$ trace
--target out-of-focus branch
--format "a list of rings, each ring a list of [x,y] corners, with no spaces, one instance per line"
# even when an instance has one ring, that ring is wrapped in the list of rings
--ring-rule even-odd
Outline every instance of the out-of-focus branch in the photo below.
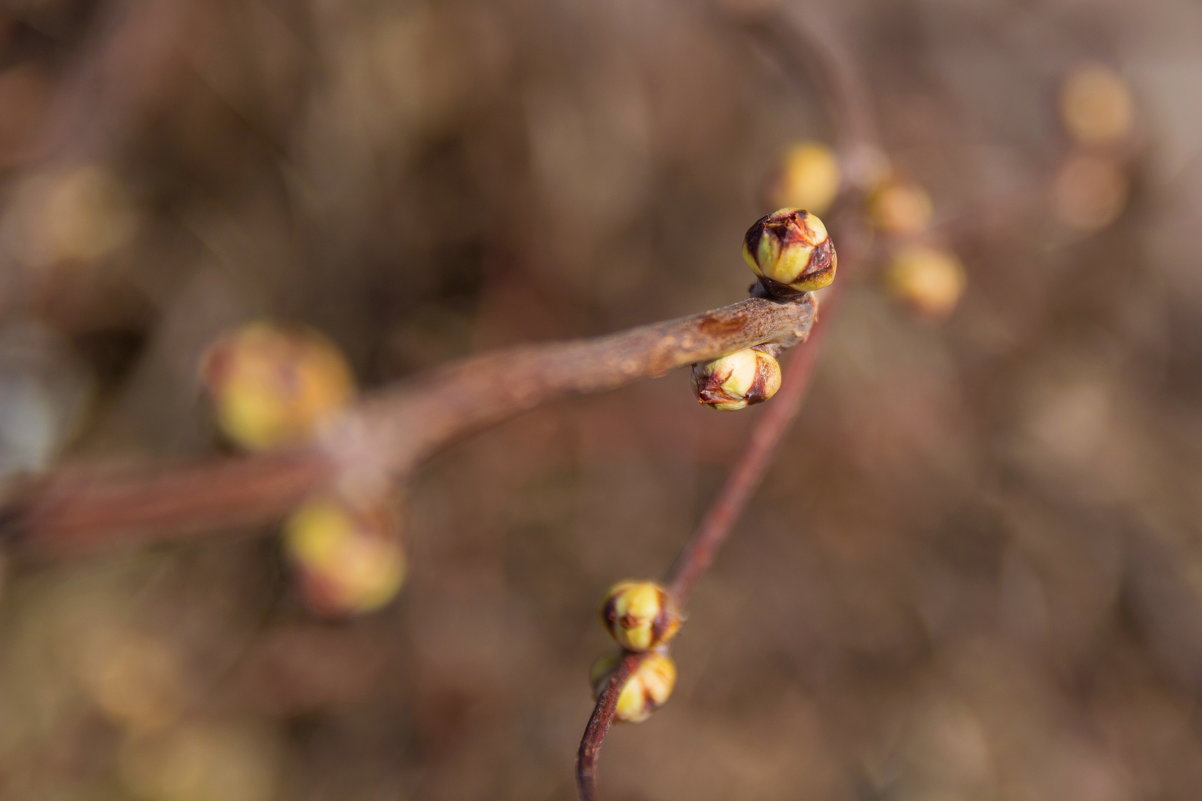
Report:
[[[484,354],[413,378],[371,397],[332,424],[319,441],[305,449],[174,466],[128,470],[118,475],[104,468],[65,468],[40,480],[0,507],[0,531],[21,550],[38,554],[59,554],[101,548],[111,544],[198,535],[218,529],[270,522],[288,511],[307,494],[348,476],[361,480],[403,480],[422,460],[452,442],[518,414],[566,396],[602,392],[644,378],[660,376],[672,369],[760,343],[794,344],[806,339],[816,317],[817,303],[810,295],[788,302],[752,298],[689,317],[647,325],[600,338],[534,346]]]
[[[802,89],[819,97],[825,105],[833,127],[842,173],[852,188],[862,191],[875,179],[883,157],[869,90],[846,49],[839,46],[836,36],[816,16],[811,8],[774,5],[766,8],[739,13],[727,12],[722,16],[740,25],[743,31],[767,50],[771,58],[784,70],[799,77]]]

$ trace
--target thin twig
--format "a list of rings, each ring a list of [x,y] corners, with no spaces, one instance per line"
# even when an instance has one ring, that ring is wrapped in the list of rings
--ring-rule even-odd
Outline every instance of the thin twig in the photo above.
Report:
[[[409,379],[368,399],[334,423],[317,443],[298,451],[213,460],[189,465],[145,467],[116,474],[111,468],[65,468],[45,477],[0,507],[0,535],[34,554],[66,554],[115,544],[198,535],[221,529],[272,522],[294,507],[304,496],[336,480],[403,480],[426,458],[452,442],[528,410],[567,396],[600,392],[761,342],[796,343],[807,336],[817,313],[813,299],[785,302],[754,298],[688,317],[648,325],[603,337],[488,353]]]
[[[749,443],[732,469],[722,489],[672,567],[665,583],[682,610],[698,579],[711,564],[717,551],[729,536],[736,520],[759,483],[777,450],[783,435],[801,407],[818,352],[818,339],[829,323],[817,326],[805,346],[796,348],[790,356],[784,370],[785,380],[780,391],[769,403],[753,429]],[[613,720],[619,678],[614,676],[597,702],[580,743],[576,772],[579,796],[584,801],[597,801],[597,767],[600,751]],[[623,683],[639,664],[642,655],[629,655],[622,661],[623,668],[629,663],[633,666],[620,676]]]
[[[712,563],[716,553],[729,536],[736,521],[770,465],[789,426],[800,410],[819,349],[819,343],[827,325],[818,325],[805,346],[794,349],[787,361],[783,372],[785,377],[781,389],[764,411],[751,433],[749,441],[722,488],[671,569],[666,582],[669,591],[682,610],[698,579]]]
[[[621,688],[637,669],[647,654],[627,652],[623,657],[618,666],[611,675],[604,689],[598,698],[587,725],[579,747],[577,761],[577,783],[581,801],[596,801],[596,773],[600,750],[613,721]]]
[[[858,218],[858,205],[880,159],[879,141],[867,93],[855,70],[827,33],[814,27],[812,20],[799,21],[781,9],[775,9],[740,20],[747,31],[768,47],[781,65],[794,74],[807,74],[816,92],[824,99],[835,125],[839,144],[839,158],[847,178],[838,206],[847,210],[837,238],[841,267],[856,263],[860,256],[859,244],[865,240]],[[805,346],[796,349],[785,366],[785,383],[757,422],[748,445],[729,474],[725,484],[669,572],[667,586],[682,609],[697,581],[711,563],[767,469],[787,428],[801,408],[816,360],[823,331],[830,326],[831,301],[842,291],[838,283],[826,303],[825,322],[816,329]],[[597,702],[578,751],[577,774],[578,793],[582,801],[597,801],[597,767],[600,751],[613,720],[614,706],[603,696]],[[612,679],[607,692],[616,685]]]
[[[830,311],[842,289],[837,284],[824,302],[824,323],[815,326],[805,344],[793,350],[785,364],[782,388],[768,404],[752,431],[748,445],[741,453],[718,495],[675,561],[665,582],[678,607],[683,609],[697,581],[711,564],[717,551],[728,538],[736,521],[770,465],[789,426],[801,409],[820,350],[821,339],[830,325]],[[579,746],[576,772],[579,797],[583,801],[597,801],[597,767],[600,751],[613,721],[614,706],[603,694],[597,701]],[[853,245],[841,252],[840,263],[857,259],[860,251]],[[631,674],[645,655],[635,655]],[[607,693],[616,686],[611,678]]]

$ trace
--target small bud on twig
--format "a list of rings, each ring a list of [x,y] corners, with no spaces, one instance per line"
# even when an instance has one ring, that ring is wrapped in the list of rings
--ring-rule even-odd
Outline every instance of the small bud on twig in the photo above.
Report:
[[[694,365],[692,373],[699,402],[718,410],[738,410],[764,401],[774,396],[781,386],[782,377],[780,364],[775,357],[757,347],[744,349],[710,362]]]
[[[615,720],[632,723],[639,723],[650,717],[653,712],[667,701],[673,690],[676,678],[676,667],[672,659],[665,654],[653,653],[645,656],[633,674],[626,681],[620,691],[614,713]],[[622,654],[609,654],[598,659],[591,668],[590,675],[595,697],[599,697],[610,677],[622,659]]]
[[[402,585],[406,570],[406,558],[399,535],[400,514],[390,500],[354,501],[340,494],[331,494],[313,498],[303,503],[287,520],[284,530],[285,552],[298,572],[306,601],[319,613],[337,616],[366,613],[389,602]]]
[[[307,329],[290,329],[257,321],[226,333],[205,351],[200,368],[200,377],[211,399],[218,422],[224,434],[241,447],[251,450],[265,450],[299,441],[313,435],[318,427],[349,402],[354,393],[354,384],[350,368],[337,348],[318,332]]]
[[[763,217],[749,228],[744,238],[743,255],[746,262],[770,294],[784,296],[821,289],[834,281],[837,263],[836,252],[824,224],[818,217],[804,210],[784,208]]]
[[[664,588],[655,582],[627,580],[614,585],[606,594],[601,610],[602,623],[619,645],[628,650],[637,652],[646,651],[666,642],[674,636],[683,622],[673,600]]]

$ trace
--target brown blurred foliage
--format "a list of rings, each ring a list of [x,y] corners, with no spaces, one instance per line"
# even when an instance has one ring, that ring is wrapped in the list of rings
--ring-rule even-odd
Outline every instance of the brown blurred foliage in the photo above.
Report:
[[[941,326],[915,319],[880,292],[876,262],[840,265],[846,292],[806,409],[736,535],[698,591],[674,653],[680,673],[674,698],[650,722],[613,733],[601,767],[613,799],[1196,799],[1202,778],[1198,706],[1202,683],[1202,277],[1197,258],[1202,10],[1189,0],[967,4],[945,0],[853,0],[801,8],[822,18],[867,81],[891,159],[931,194],[935,229],[954,236],[968,285],[960,307]],[[66,460],[167,459],[221,449],[199,395],[195,365],[205,346],[228,325],[269,317],[320,329],[347,352],[367,391],[393,378],[503,344],[597,334],[737,300],[751,280],[737,253],[766,177],[795,141],[834,138],[815,91],[742,34],[733,16],[768,3],[444,2],[10,0],[0,12],[0,471],[10,480]],[[388,609],[353,621],[323,621],[305,608],[268,529],[9,570],[0,604],[0,797],[14,801],[571,798],[571,761],[589,709],[588,665],[609,647],[593,607],[614,579],[661,574],[714,492],[758,412],[719,415],[694,404],[686,371],[612,394],[539,410],[440,455],[408,493],[408,584]],[[1135,132],[1122,153],[1077,152],[1056,113],[1060,79],[1082,61],[1107,63],[1130,83]]]

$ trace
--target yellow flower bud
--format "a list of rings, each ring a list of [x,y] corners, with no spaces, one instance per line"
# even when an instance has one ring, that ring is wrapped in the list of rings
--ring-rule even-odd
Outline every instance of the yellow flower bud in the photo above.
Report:
[[[941,248],[922,245],[908,245],[898,250],[888,262],[884,274],[887,291],[893,296],[921,315],[932,318],[941,318],[950,313],[957,303],[965,288],[965,277],[963,267],[955,255]]]
[[[738,410],[764,401],[774,396],[781,386],[782,376],[780,364],[773,356],[757,348],[747,348],[706,363],[696,364],[693,368],[693,378],[699,402],[718,410]]]
[[[773,204],[779,207],[805,208],[819,214],[824,213],[830,206],[838,192],[841,182],[841,173],[837,159],[830,148],[820,142],[803,142],[793,146],[786,152],[779,172],[775,179],[772,191]]]
[[[923,232],[929,227],[933,209],[931,198],[924,188],[916,183],[889,172],[869,194],[866,202],[868,216],[874,226],[885,233],[897,235],[913,235]]]
[[[784,208],[763,217],[750,227],[744,238],[743,256],[747,264],[760,279],[766,290],[773,294],[790,294],[821,289],[834,281],[837,263],[836,253],[825,226],[817,216],[801,209]]]
[[[308,499],[287,520],[284,530],[285,553],[299,573],[305,598],[316,611],[333,616],[363,613],[379,608],[391,600],[402,585],[406,570],[406,559],[399,536],[399,513],[392,504],[384,500],[371,503],[353,501],[340,495],[332,494]]]
[[[1133,121],[1133,105],[1128,85],[1122,77],[1107,67],[1095,63],[1077,68],[1065,80],[1061,87],[1059,102],[1060,116],[1069,135],[1080,144],[1088,146],[1102,146],[1118,144],[1129,136]]]
[[[653,653],[645,656],[636,670],[627,680],[620,691],[615,710],[615,721],[638,723],[645,720],[670,697],[676,680],[676,667],[672,659],[665,654]],[[599,698],[611,676],[623,658],[623,654],[610,654],[597,659],[590,672],[595,697]]]
[[[314,434],[317,428],[350,400],[354,392],[350,368],[337,348],[318,332],[303,329],[292,330],[257,321],[227,333],[210,346],[202,358],[200,375],[212,402],[220,428],[231,441],[249,450],[264,450],[299,441]]]
[[[607,592],[601,610],[601,617],[603,625],[620,645],[630,651],[646,651],[670,640],[677,632],[682,622],[674,602],[665,589],[655,582],[627,580],[616,584]]]

